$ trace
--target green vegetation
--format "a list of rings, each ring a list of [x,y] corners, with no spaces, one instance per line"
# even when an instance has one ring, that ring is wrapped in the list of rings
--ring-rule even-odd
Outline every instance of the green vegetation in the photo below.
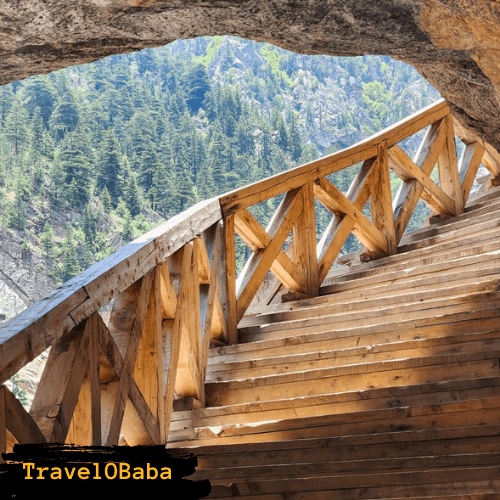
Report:
[[[0,87],[0,223],[37,243],[31,250],[43,255],[52,276],[63,282],[112,252],[119,246],[198,201],[253,182],[351,144],[435,100],[439,95],[411,68],[385,57],[368,56],[354,59],[298,55],[268,45],[227,37],[217,37],[175,42],[163,48],[114,57]],[[345,191],[355,173],[355,168],[332,176],[339,187]],[[265,221],[278,202],[274,199],[255,209],[260,221]],[[325,227],[331,215],[320,210],[317,226]],[[244,258],[244,247],[240,245],[239,262]],[[415,150],[416,144],[408,142],[407,151]],[[355,242],[349,243],[347,250],[355,249]]]

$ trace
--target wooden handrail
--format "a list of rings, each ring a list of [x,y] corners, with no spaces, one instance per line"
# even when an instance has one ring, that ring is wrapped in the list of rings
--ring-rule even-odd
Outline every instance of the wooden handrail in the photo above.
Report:
[[[461,214],[481,162],[495,178],[500,175],[500,153],[454,121],[445,102],[441,100],[352,147],[196,205],[138,239],[71,280],[0,328],[0,383],[4,382],[51,345],[51,352],[29,414],[5,386],[0,387],[0,454],[17,442],[67,441],[82,444],[166,444],[174,398],[182,398],[183,407],[204,404],[204,382],[210,341],[237,343],[237,325],[246,313],[255,313],[284,292],[297,297],[315,296],[351,232],[359,239],[368,258],[394,254],[420,198],[437,214],[452,215]],[[280,195],[285,195],[267,227],[263,228],[247,208]],[[363,162],[346,195],[333,185],[327,175]],[[398,143],[427,127],[427,132],[414,159],[409,158]],[[237,277],[236,273],[235,237],[237,233],[253,252]],[[333,214],[330,222],[319,239],[316,233],[315,199]],[[389,169],[404,181],[392,200]],[[113,300],[109,324],[103,322],[98,309]],[[455,133],[467,144],[460,161],[456,157]],[[437,163],[439,186],[429,176]],[[370,203],[371,219],[362,213],[366,203]]]

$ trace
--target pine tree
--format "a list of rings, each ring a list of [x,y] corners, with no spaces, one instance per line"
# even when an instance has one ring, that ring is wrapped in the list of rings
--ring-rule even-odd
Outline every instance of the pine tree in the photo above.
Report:
[[[102,206],[102,207],[107,214],[111,213],[113,207],[112,205],[112,201],[108,190],[106,186],[105,186],[102,191],[100,195],[100,199]]]
[[[66,227],[66,235],[62,245],[62,263],[61,267],[60,278],[63,283],[67,281],[73,277],[78,275],[81,271],[78,261],[77,250],[73,232],[70,224],[68,223]]]
[[[127,179],[123,195],[123,199],[130,213],[133,217],[137,216],[141,211],[141,206],[142,206],[139,188],[137,183],[136,176],[133,172],[130,172]]]
[[[71,132],[75,130],[79,122],[79,114],[78,107],[72,93],[68,88],[66,90],[58,101],[50,118],[49,122],[50,130],[58,140],[62,140],[68,132]]]
[[[54,233],[51,226],[47,220],[44,226],[42,233],[40,235],[40,239],[43,251],[44,251],[46,259],[49,261],[52,257],[52,252],[54,245]]]
[[[86,203],[83,216],[83,226],[82,226],[85,237],[85,245],[88,250],[93,253],[95,250],[95,245],[97,229],[97,220],[96,216],[93,211],[90,203]]]
[[[86,157],[77,143],[72,140],[73,138],[70,133],[61,144],[58,154],[57,160],[59,162],[61,170],[65,173],[65,182],[68,186],[70,194],[70,202],[76,207],[82,207],[88,202],[91,191],[91,170]]]
[[[122,167],[119,156],[119,144],[113,131],[110,127],[105,133],[100,150],[100,158],[97,175],[97,190],[100,192],[106,186],[112,201],[115,208],[119,199],[123,193],[123,176]]]

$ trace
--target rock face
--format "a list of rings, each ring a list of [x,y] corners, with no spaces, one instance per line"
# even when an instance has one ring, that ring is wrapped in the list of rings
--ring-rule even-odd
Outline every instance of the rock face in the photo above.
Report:
[[[384,54],[411,64],[438,89],[462,122],[500,150],[500,2],[492,0],[378,0],[373,2],[353,0],[70,0],[50,2],[43,0],[7,0],[0,4],[0,84],[51,71],[70,65],[88,62],[109,55],[162,45],[179,38],[227,34],[272,43],[293,51],[310,54],[347,55]]]

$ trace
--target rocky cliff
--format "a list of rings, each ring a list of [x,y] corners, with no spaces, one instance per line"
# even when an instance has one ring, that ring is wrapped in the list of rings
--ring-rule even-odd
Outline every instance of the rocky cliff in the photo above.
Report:
[[[48,72],[69,65],[87,62],[112,54],[128,52],[148,47],[163,45],[176,39],[200,36],[229,34],[272,43],[300,53],[340,55],[384,54],[414,65],[440,92],[463,123],[500,149],[500,57],[498,49],[500,34],[500,3],[494,0],[465,0],[458,2],[439,0],[380,0],[376,2],[305,0],[270,0],[265,2],[253,0],[86,0],[47,2],[40,0],[20,0],[16,2],[3,2],[0,8],[0,28],[2,35],[0,46],[0,83],[21,79],[29,75]]]

